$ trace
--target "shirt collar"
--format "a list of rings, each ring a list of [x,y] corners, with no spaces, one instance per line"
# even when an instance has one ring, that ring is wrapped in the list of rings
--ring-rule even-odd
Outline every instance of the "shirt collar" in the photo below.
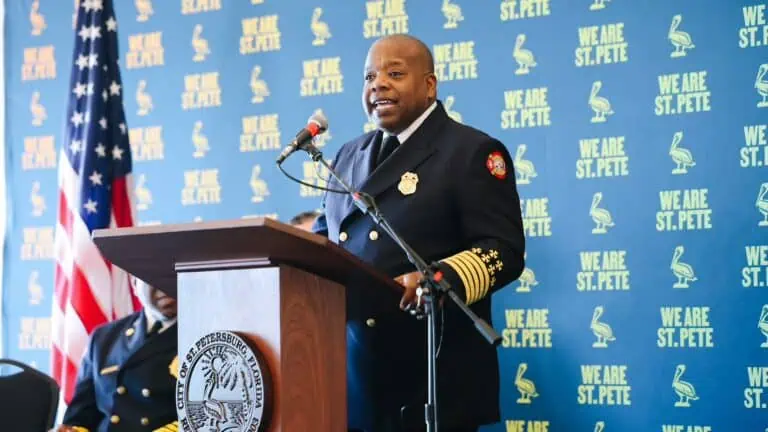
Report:
[[[419,128],[430,114],[434,111],[437,106],[437,101],[434,101],[424,112],[405,129],[400,133],[397,136],[399,143],[402,144]],[[383,138],[384,140],[390,135],[384,131]]]
[[[176,323],[176,318],[173,319],[162,321],[162,326],[158,333],[161,333],[171,326]],[[151,329],[154,324],[156,320],[151,314],[145,313],[147,324],[147,333]]]

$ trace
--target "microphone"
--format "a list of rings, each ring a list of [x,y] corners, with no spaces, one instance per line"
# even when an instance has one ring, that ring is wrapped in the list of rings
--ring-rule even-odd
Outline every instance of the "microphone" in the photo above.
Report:
[[[322,113],[316,113],[310,117],[306,126],[298,132],[295,138],[281,153],[275,162],[279,165],[291,154],[296,151],[301,149],[306,143],[311,141],[313,137],[325,132],[328,127],[328,121]]]

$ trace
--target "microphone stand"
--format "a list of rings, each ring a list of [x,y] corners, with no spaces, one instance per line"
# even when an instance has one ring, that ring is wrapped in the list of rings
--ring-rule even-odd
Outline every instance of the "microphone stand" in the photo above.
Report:
[[[372,196],[355,190],[342,179],[324,159],[322,153],[309,141],[299,148],[310,154],[312,161],[321,163],[352,198],[355,205],[365,214],[369,215],[378,226],[387,233],[404,252],[409,260],[422,275],[417,292],[417,297],[424,303],[423,315],[414,310],[410,313],[427,317],[427,339],[428,345],[427,364],[428,368],[427,385],[428,394],[424,414],[425,422],[428,432],[438,432],[437,377],[436,333],[437,309],[443,296],[450,298],[458,307],[474,324],[479,333],[492,345],[498,345],[501,339],[497,332],[487,323],[473,312],[458,296],[451,288],[450,284],[445,280],[436,262],[428,263],[416,253],[394,229],[381,213]]]

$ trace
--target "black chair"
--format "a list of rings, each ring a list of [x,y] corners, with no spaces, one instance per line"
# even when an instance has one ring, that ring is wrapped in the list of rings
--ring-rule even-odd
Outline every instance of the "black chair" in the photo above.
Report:
[[[54,425],[58,405],[59,393],[59,386],[53,378],[29,366],[17,361],[8,359],[0,359],[0,367],[4,372],[8,365],[21,369],[21,372],[0,376],[0,429],[5,431],[34,432],[44,432],[50,430]]]

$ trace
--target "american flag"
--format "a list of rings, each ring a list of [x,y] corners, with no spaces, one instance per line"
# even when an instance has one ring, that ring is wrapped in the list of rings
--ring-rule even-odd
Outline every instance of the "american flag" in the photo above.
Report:
[[[135,219],[132,179],[132,162],[122,98],[123,89],[118,64],[117,24],[112,0],[81,0],[78,8],[75,29],[76,33],[65,134],[59,157],[58,180],[59,192],[55,241],[55,286],[52,313],[52,374],[62,388],[63,404],[68,405],[71,400],[77,377],[77,369],[87,348],[89,336],[96,326],[130,314],[140,307],[131,287],[130,276],[103,258],[91,238],[92,231],[100,228],[133,226]]]

